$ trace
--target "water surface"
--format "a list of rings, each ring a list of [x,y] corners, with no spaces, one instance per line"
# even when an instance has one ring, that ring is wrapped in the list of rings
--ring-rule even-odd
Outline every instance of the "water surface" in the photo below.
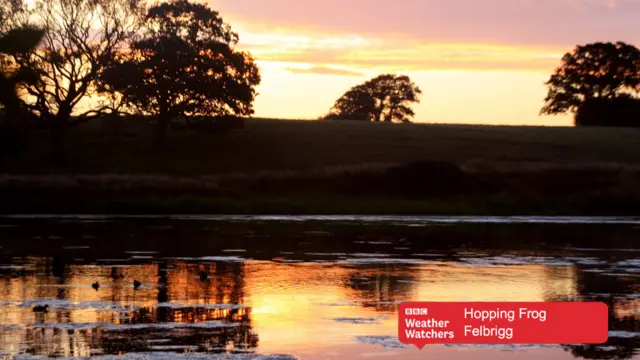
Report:
[[[493,218],[353,217],[134,217],[42,216],[0,218],[0,358],[13,359],[49,357],[247,359],[352,359],[376,357],[390,359],[574,359],[640,359],[640,224],[637,218]],[[428,346],[421,351],[397,342],[397,308],[402,301],[573,301],[600,300],[610,305],[610,340],[603,346],[560,345],[556,346]],[[33,312],[46,304],[49,312]],[[134,279],[142,284],[134,290]]]

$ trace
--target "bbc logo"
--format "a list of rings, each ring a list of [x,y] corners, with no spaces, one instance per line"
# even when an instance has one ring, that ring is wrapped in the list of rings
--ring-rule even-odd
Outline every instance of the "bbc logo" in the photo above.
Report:
[[[406,308],[405,311],[405,315],[428,315],[428,309],[426,308]]]

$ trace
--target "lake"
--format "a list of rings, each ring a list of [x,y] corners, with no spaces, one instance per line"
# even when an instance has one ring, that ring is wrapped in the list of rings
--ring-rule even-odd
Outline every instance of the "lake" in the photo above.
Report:
[[[640,359],[640,218],[365,217],[351,216],[296,217],[280,216],[201,216],[147,217],[71,216],[0,217],[0,359],[27,359],[53,356],[140,359],[426,359]],[[584,301],[603,301],[609,305],[609,340],[605,345],[487,346],[427,346],[421,351],[397,341],[397,308],[402,301]]]

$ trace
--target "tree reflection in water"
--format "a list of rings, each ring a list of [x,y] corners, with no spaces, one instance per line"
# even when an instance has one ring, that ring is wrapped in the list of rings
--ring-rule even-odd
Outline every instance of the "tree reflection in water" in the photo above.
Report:
[[[400,301],[409,298],[411,293],[415,288],[419,274],[419,270],[416,266],[400,264],[378,264],[374,265],[358,265],[354,269],[344,281],[344,286],[353,291],[352,299],[358,299],[361,306],[374,309],[380,312],[385,312],[392,313],[396,311]]]
[[[244,299],[244,263],[223,263],[201,265],[178,261],[158,261],[152,265],[134,266],[119,266],[71,265],[58,258],[39,258],[32,262],[37,264],[34,272],[11,280],[11,293],[3,295],[1,301],[9,313],[9,321],[2,321],[0,333],[0,348],[11,350],[13,344],[25,346],[20,352],[45,356],[68,356],[115,355],[127,352],[164,351],[235,352],[252,352],[258,345],[258,335],[253,331],[250,308],[242,306]],[[53,305],[48,313],[35,313],[20,301],[34,298]],[[145,289],[134,291],[130,285],[131,277],[142,278]],[[81,284],[97,277],[102,285],[99,292]],[[203,268],[210,273],[207,282],[199,281],[199,271]]]
[[[639,300],[636,295],[640,289],[640,285],[635,277],[624,275],[615,276],[611,274],[598,272],[586,271],[579,269],[576,283],[579,299],[587,301],[597,301],[606,303],[609,309],[609,325],[610,337],[604,345],[569,345],[564,348],[577,358],[592,359],[630,359],[637,353],[636,349],[640,348],[640,338],[636,336],[640,329],[640,322],[636,319],[639,306]]]

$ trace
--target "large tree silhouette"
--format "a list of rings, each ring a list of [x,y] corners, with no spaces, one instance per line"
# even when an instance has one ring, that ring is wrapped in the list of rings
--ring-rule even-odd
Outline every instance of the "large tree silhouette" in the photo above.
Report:
[[[139,8],[136,0],[34,0],[29,19],[46,31],[40,47],[31,51],[14,54],[13,60],[21,69],[28,69],[38,75],[38,81],[21,82],[29,109],[37,117],[40,124],[52,132],[52,152],[55,160],[59,160],[65,156],[65,141],[68,128],[79,123],[98,117],[110,111],[108,104],[96,101],[87,103],[82,110],[78,108],[80,101],[96,94],[96,80],[106,64],[121,47],[126,39],[135,31],[136,13]]]
[[[380,122],[408,122],[415,115],[410,106],[413,102],[418,104],[421,91],[406,75],[383,74],[351,89],[338,99],[325,119],[356,120]]]
[[[239,38],[216,12],[201,4],[192,3],[186,0],[179,0],[155,6],[148,11],[143,36],[130,44],[131,51],[122,56],[118,64],[104,74],[105,91],[117,92],[132,111],[146,115],[153,115],[157,120],[156,148],[165,147],[167,130],[173,119],[179,116],[204,116],[253,115],[253,101],[256,95],[255,88],[261,80],[258,68],[250,54],[233,49]]]
[[[594,99],[615,99],[622,94],[640,91],[640,50],[633,46],[622,42],[612,43],[597,42],[585,45],[578,46],[572,51],[564,55],[561,66],[557,68],[546,84],[550,87],[541,114],[557,114],[569,112],[577,112],[583,104],[589,103]]]

